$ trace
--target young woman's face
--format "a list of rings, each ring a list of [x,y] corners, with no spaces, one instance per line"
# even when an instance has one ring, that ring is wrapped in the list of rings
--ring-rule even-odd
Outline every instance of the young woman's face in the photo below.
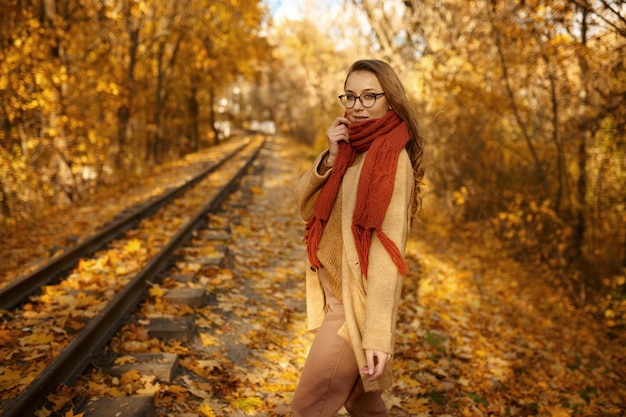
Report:
[[[382,88],[375,74],[369,71],[359,70],[351,73],[348,77],[345,84],[345,94],[349,94],[355,96],[359,96],[370,93],[383,93]],[[361,100],[357,99],[354,105],[351,109],[346,109],[347,118],[352,122],[356,122],[379,118],[386,114],[390,109],[387,99],[383,94],[376,98],[375,104],[371,107],[367,108],[362,105]]]

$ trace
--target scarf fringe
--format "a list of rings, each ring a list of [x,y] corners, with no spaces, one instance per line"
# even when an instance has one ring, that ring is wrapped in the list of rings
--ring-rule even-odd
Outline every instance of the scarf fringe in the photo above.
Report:
[[[390,256],[394,263],[397,267],[400,274],[402,275],[406,275],[409,269],[404,257],[395,244],[381,229],[376,231],[377,236]]]
[[[319,244],[323,231],[323,225],[322,220],[314,216],[310,220],[306,226],[306,229],[308,232],[304,239],[307,243],[307,252],[309,261],[313,267],[318,268],[322,265],[317,257],[317,252],[319,248]]]
[[[370,244],[371,244],[371,231],[367,231],[362,227],[356,224],[352,224],[352,230],[354,238],[360,265],[361,270],[366,278],[367,278],[368,267],[369,263],[368,257]]]
[[[371,239],[373,232],[357,225],[353,224],[352,226],[352,230],[354,237],[361,269],[365,277],[367,277],[369,262],[368,258]],[[409,269],[404,257],[395,244],[380,228],[373,231],[374,232],[398,269],[398,272],[403,276],[407,274]]]

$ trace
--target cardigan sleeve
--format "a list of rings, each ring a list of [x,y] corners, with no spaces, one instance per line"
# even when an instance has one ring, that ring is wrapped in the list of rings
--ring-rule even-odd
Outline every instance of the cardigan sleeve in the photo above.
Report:
[[[368,276],[365,282],[366,287],[365,308],[365,325],[363,331],[362,348],[382,351],[393,354],[394,348],[394,335],[401,292],[402,278],[396,266],[378,238],[374,234],[372,238],[369,256]],[[411,196],[413,192],[414,176],[411,164],[407,152],[401,152],[396,173],[393,194],[382,225],[382,229],[404,254],[406,246],[410,217]]]
[[[329,151],[325,149],[315,160],[313,164],[299,179],[294,190],[294,194],[301,217],[307,222],[313,214],[314,207],[317,196],[322,187],[330,176],[332,169],[328,169],[322,170],[320,169]]]
[[[317,157],[313,164],[300,178],[297,182],[294,191],[295,200],[302,218],[306,221],[312,216],[316,199],[319,192],[329,177],[332,170],[322,166],[328,153],[327,149]],[[325,300],[323,290],[318,277],[317,272],[310,268],[306,268],[306,298],[307,326],[308,330],[313,330],[318,329],[321,325],[325,314],[324,310]]]

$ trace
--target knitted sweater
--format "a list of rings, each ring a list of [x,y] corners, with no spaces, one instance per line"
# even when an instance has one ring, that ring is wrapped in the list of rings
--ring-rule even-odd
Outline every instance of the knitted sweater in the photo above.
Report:
[[[333,291],[333,293],[338,300],[342,302],[341,277],[341,267],[342,253],[341,249],[343,240],[341,228],[342,206],[341,200],[342,188],[340,187],[337,197],[320,241],[319,249],[317,255],[322,265],[326,270],[330,287]],[[360,163],[365,154],[357,154],[353,165]],[[322,169],[323,175],[326,173]]]
[[[328,283],[333,292],[333,295],[340,301],[342,301],[342,285],[341,281],[342,253],[341,249],[343,238],[341,232],[341,190],[335,202],[330,216],[321,238],[317,254],[322,266],[326,271],[328,279]]]
[[[361,272],[351,227],[357,192],[359,177],[365,157],[357,160],[345,173],[340,193],[341,223],[341,297],[347,320],[338,333],[352,345],[359,368],[366,366],[365,348],[394,354],[394,335],[401,290],[402,278],[390,256],[377,238],[373,235],[370,249],[368,277],[364,277]],[[405,248],[408,231],[410,207],[414,180],[412,167],[407,153],[403,150],[400,155],[396,172],[393,195],[382,225],[383,230],[403,253]],[[321,174],[319,168],[328,151],[319,155],[313,165],[300,179],[295,190],[295,196],[302,218],[306,221],[312,216],[316,197],[330,174],[330,170]],[[324,295],[317,273],[309,264],[306,273],[307,326],[311,331],[320,327],[325,313]],[[388,363],[383,376],[373,383],[367,382],[367,375],[362,380],[366,391],[381,390],[391,386],[392,378],[391,372],[392,364]]]

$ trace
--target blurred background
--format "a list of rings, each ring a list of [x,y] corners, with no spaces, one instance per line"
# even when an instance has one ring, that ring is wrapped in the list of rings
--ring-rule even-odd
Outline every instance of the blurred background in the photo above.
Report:
[[[626,233],[626,143],[626,6],[620,0],[350,0],[340,1],[176,0],[1,0],[0,5],[0,229],[24,222],[37,222],[45,207],[68,207],[102,189],[151,172],[159,166],[251,130],[287,136],[318,150],[324,147],[327,126],[344,111],[339,102],[347,67],[358,58],[386,59],[398,71],[422,117],[422,132],[427,142],[423,221],[450,230],[492,236],[517,259],[549,268],[561,286],[581,305],[594,293],[609,303],[599,311],[611,326],[619,319],[613,307],[625,301]]]

